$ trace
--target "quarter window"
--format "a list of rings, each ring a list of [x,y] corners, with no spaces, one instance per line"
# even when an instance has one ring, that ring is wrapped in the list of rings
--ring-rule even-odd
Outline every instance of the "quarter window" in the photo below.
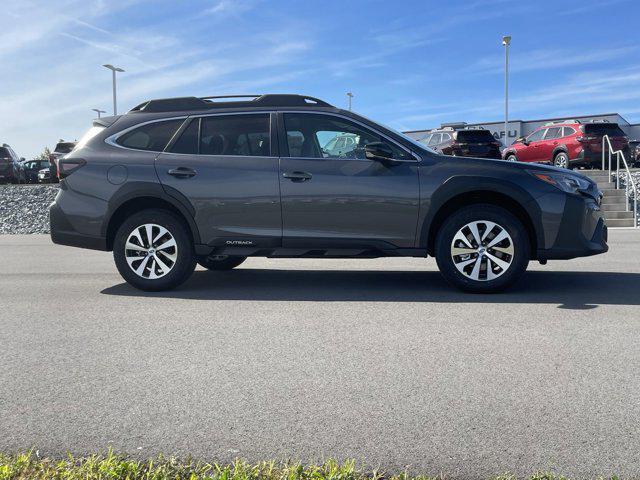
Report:
[[[183,119],[162,121],[146,124],[134,129],[120,136],[115,142],[124,147],[133,149],[149,151],[162,152],[171,138],[172,138],[178,128],[184,121]]]
[[[199,149],[199,153],[205,155],[252,156],[270,156],[270,114],[241,114],[237,115],[202,117]]]
[[[563,127],[563,137],[569,136],[574,134],[577,132],[571,127]]]
[[[393,153],[393,157],[399,159],[412,159],[411,155],[373,131],[342,118],[319,114],[303,114],[292,113],[284,115],[289,153],[290,157],[340,159],[365,159],[365,146],[370,143],[381,142],[389,146]]]

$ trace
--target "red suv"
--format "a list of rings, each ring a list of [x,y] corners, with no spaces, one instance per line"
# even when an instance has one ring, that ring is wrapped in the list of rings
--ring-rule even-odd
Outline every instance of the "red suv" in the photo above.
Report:
[[[525,137],[518,138],[515,143],[504,149],[502,155],[505,160],[513,161],[547,163],[564,168],[572,168],[578,166],[600,166],[602,161],[602,143],[604,135],[608,135],[615,150],[622,150],[626,159],[630,160],[630,152],[628,138],[617,123],[600,122],[584,123],[573,120],[544,125]]]

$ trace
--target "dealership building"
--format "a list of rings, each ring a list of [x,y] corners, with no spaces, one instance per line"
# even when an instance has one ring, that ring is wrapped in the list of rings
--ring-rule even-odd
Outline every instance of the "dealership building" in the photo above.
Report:
[[[617,113],[610,113],[606,114],[564,117],[530,120],[509,120],[506,133],[504,121],[473,123],[468,124],[464,122],[454,123],[442,123],[440,128],[450,127],[457,128],[485,129],[489,130],[497,140],[500,140],[504,144],[511,145],[519,136],[527,136],[539,127],[548,123],[569,120],[577,120],[583,123],[595,121],[605,121],[618,124],[631,140],[640,140],[640,124],[631,124],[623,117]],[[426,129],[403,132],[411,137],[419,141],[427,136],[431,129]],[[508,138],[505,143],[505,136]]]

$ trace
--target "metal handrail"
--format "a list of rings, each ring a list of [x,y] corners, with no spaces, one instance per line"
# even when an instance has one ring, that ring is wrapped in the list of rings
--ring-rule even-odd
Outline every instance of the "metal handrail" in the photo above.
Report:
[[[619,150],[614,151],[610,139],[608,135],[604,135],[602,143],[602,170],[605,171],[605,146],[608,146],[607,153],[608,151],[608,181],[611,182],[612,168],[611,164],[612,154],[616,154],[616,189],[619,189],[620,169],[620,157],[622,159],[628,180],[627,188],[630,183],[634,198],[634,207],[633,211],[634,215],[634,228],[638,228],[638,191],[632,176],[623,152]],[[629,200],[628,195],[625,191],[626,209],[629,212]]]

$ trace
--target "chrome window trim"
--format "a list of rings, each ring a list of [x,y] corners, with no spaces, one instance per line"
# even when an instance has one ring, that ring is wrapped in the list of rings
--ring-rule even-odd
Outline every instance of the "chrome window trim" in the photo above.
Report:
[[[388,160],[403,163],[419,163],[421,157],[411,150],[398,143],[387,135],[359,121],[347,116],[331,112],[302,110],[280,110],[279,112],[284,114],[291,113],[314,114],[319,114],[337,117],[345,120],[350,121],[376,133],[394,145],[410,154],[414,159],[396,159],[392,158]],[[289,156],[283,158],[290,158],[309,159],[322,160],[327,158],[309,157],[293,157]],[[333,159],[329,158],[327,159],[332,160],[367,160],[369,159],[347,158],[343,158]],[[286,131],[284,133],[286,136]]]
[[[183,122],[176,130],[167,143],[168,146],[173,140],[175,136],[183,127],[185,123],[189,118],[189,116],[184,116],[168,117],[146,121],[146,122],[139,123],[111,135],[103,140],[105,143],[111,146],[126,150],[138,152],[163,153],[161,152],[163,151],[138,149],[123,146],[117,143],[116,142],[119,137],[133,130],[148,124],[156,123],[175,120],[183,120]]]

